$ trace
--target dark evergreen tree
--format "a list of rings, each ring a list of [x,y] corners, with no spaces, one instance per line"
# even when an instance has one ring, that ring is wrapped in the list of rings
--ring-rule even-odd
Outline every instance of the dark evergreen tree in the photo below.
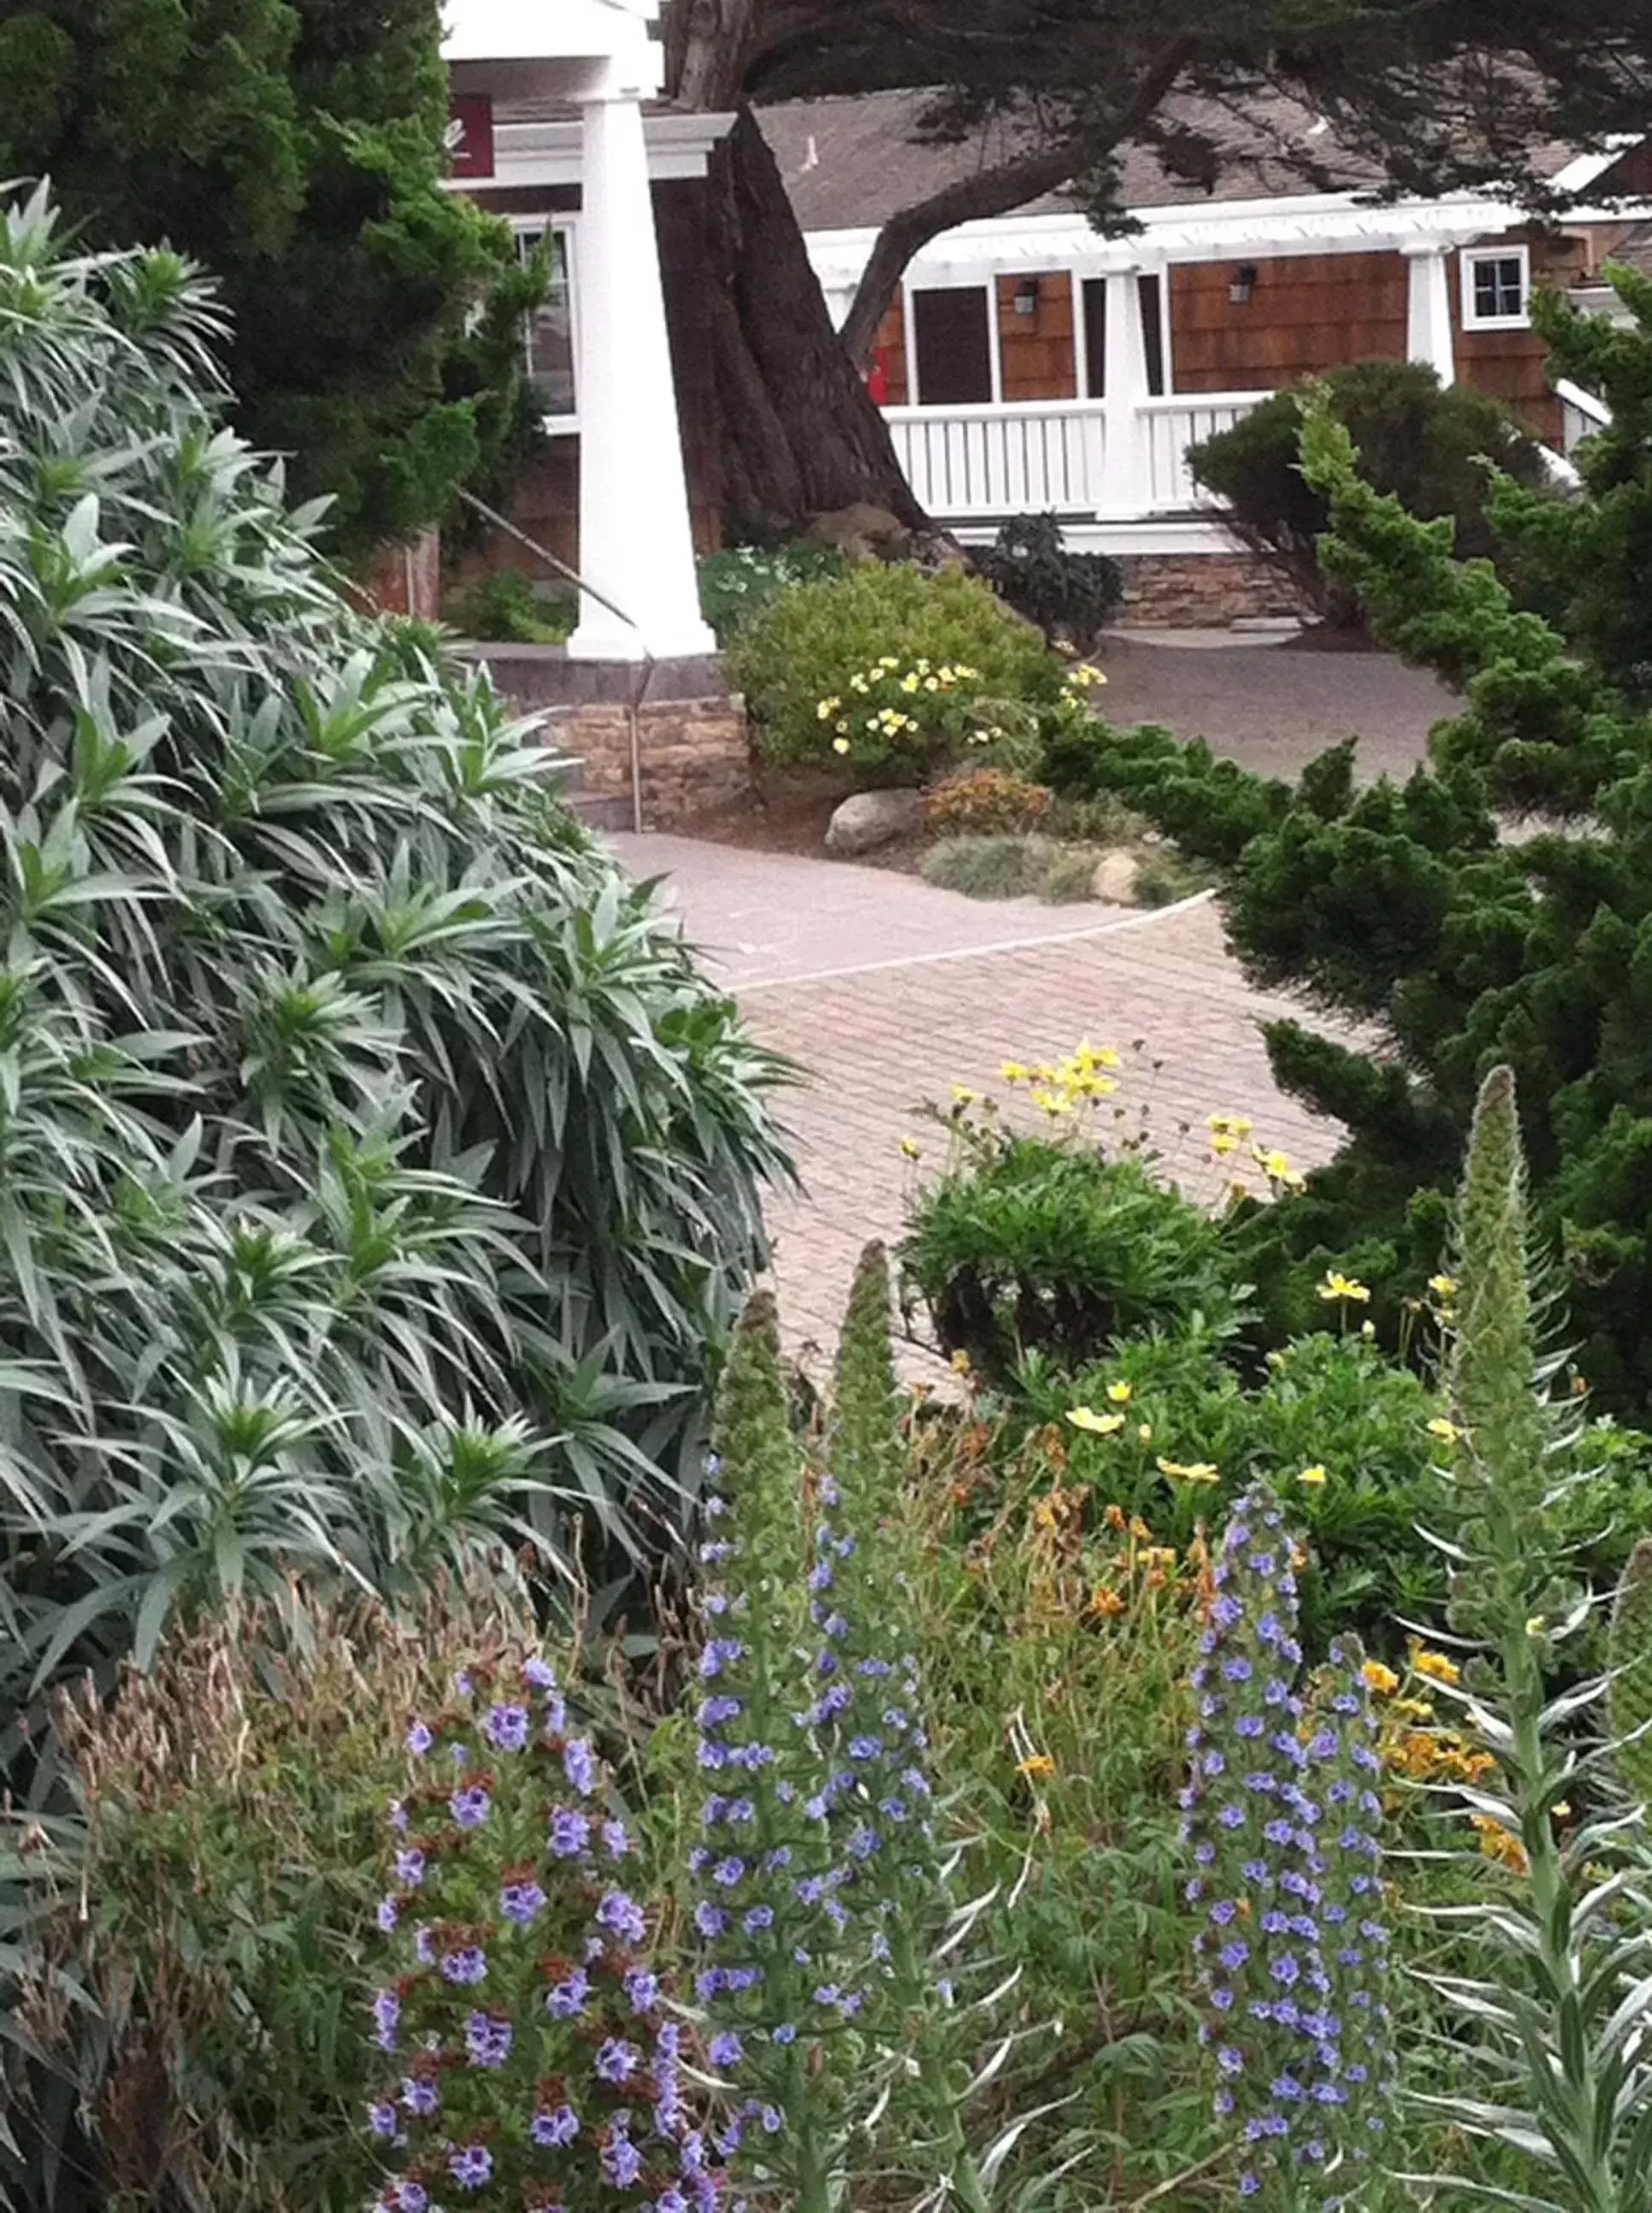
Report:
[[[1348,746],[1315,762],[1293,792],[1153,731],[1103,735],[1048,765],[1059,779],[1118,789],[1226,870],[1228,929],[1249,974],[1377,1032],[1376,1051],[1289,1021],[1267,1031],[1272,1067],[1285,1088],[1347,1127],[1350,1142],[1297,1203],[1257,1215],[1253,1266],[1277,1332],[1311,1325],[1316,1276],[1333,1259],[1381,1286],[1391,1307],[1439,1265],[1453,1173],[1484,1075],[1500,1064],[1515,1071],[1539,1238],[1560,1252],[1580,1361],[1603,1404],[1645,1419],[1652,1405],[1652,280],[1620,269],[1612,278],[1636,319],[1625,329],[1541,300],[1535,311],[1559,374],[1600,390],[1613,412],[1612,428],[1579,449],[1584,494],[1570,504],[1501,479],[1488,509],[1520,564],[1521,602],[1488,561],[1454,558],[1451,520],[1420,521],[1362,478],[1351,440],[1322,405],[1307,415],[1303,472],[1331,503],[1325,564],[1367,609],[1378,638],[1463,693],[1462,710],[1434,729],[1428,763],[1405,783],[1355,788]],[[1519,817],[1535,835],[1501,835]]]
[[[9,89],[0,124],[0,174],[50,174],[63,205],[92,245],[168,242],[212,270],[235,321],[230,365],[239,429],[259,447],[290,453],[294,492],[332,496],[330,541],[344,556],[439,519],[460,481],[497,469],[532,420],[517,332],[537,278],[517,265],[504,228],[442,187],[448,107],[436,0],[0,0],[0,80]]]

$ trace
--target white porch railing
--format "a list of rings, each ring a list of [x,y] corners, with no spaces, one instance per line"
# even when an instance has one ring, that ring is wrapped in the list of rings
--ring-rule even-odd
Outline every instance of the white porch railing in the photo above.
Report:
[[[1603,399],[1568,379],[1557,379],[1553,388],[1562,403],[1563,418],[1562,451],[1569,457],[1582,440],[1608,426],[1612,419],[1611,409]]]
[[[1126,418],[1100,399],[886,409],[898,457],[920,505],[939,521],[951,523],[1052,510],[1072,517],[1146,518],[1215,504],[1194,485],[1186,461],[1186,448],[1240,420],[1266,393],[1174,395],[1143,400]],[[1118,436],[1127,425],[1128,442]]]
[[[1100,502],[1106,478],[1107,423],[1098,403],[1057,402],[886,410],[899,459],[920,504],[938,520],[952,521],[1050,510],[1092,512]]]
[[[1137,409],[1138,434],[1145,442],[1149,511],[1156,515],[1220,504],[1195,484],[1186,459],[1189,448],[1233,426],[1269,394],[1263,393],[1178,395],[1147,399]]]

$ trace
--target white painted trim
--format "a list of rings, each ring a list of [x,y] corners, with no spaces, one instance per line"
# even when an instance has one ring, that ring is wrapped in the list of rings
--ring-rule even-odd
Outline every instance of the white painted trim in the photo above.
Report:
[[[1550,180],[1551,190],[1570,198],[1597,181],[1627,150],[1642,143],[1641,133],[1617,133],[1608,137],[1604,149],[1576,155]]]
[[[1217,520],[1088,520],[1063,517],[1062,539],[1068,551],[1103,552],[1110,554],[1189,555],[1230,554],[1246,550],[1241,541]],[[997,534],[994,525],[966,523],[948,526],[948,533],[966,545],[990,544]]]
[[[1089,390],[1088,336],[1084,305],[1083,277],[1076,268],[1068,271],[1073,345],[1075,394],[1079,402],[1088,402],[1094,397]]]
[[[990,276],[946,277],[936,283],[903,283],[903,309],[906,352],[908,405],[916,412],[926,412],[936,405],[946,407],[948,412],[959,412],[951,402],[925,402],[922,397],[916,326],[914,296],[917,291],[940,290],[980,290],[986,296],[990,381],[992,397],[990,403],[978,403],[982,412],[991,413],[1003,405],[1002,335],[999,326],[996,277]]]
[[[1520,330],[1530,328],[1531,275],[1531,255],[1529,245],[1516,241],[1488,246],[1464,246],[1459,256],[1459,286],[1460,324],[1464,332]],[[1521,311],[1515,315],[1480,315],[1474,307],[1473,265],[1481,261],[1518,259],[1521,265]]]
[[[1278,259],[1327,253],[1404,250],[1407,245],[1452,247],[1524,227],[1529,212],[1512,203],[1460,193],[1441,200],[1375,204],[1352,193],[1292,196],[1191,208],[1186,204],[1132,210],[1140,230],[1118,239],[1103,239],[1078,213],[991,218],[959,226],[930,242],[913,261],[910,275],[921,284],[1069,268],[1079,275],[1100,276],[1186,261]],[[806,240],[812,262],[828,296],[856,286],[877,234],[869,228],[811,231]],[[1652,200],[1608,209],[1572,209],[1566,215],[1567,224],[1619,222],[1652,214]]]
[[[581,357],[581,320],[578,273],[578,216],[576,212],[548,211],[542,213],[515,213],[505,218],[515,239],[559,232],[565,238],[564,261],[569,294],[570,332],[573,355],[576,407],[573,415],[545,415],[540,419],[540,430],[550,437],[577,436],[580,429],[578,403],[584,373]]]
[[[582,180],[582,126],[576,119],[510,120],[507,111],[495,115],[495,172],[485,179],[448,179],[448,188],[479,196],[493,190],[527,187],[578,188]],[[711,152],[733,126],[733,114],[662,113],[644,118],[649,179],[654,184],[704,177]]]

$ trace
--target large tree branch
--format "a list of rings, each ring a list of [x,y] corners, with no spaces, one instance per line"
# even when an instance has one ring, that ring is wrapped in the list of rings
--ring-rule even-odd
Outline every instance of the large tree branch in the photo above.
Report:
[[[851,358],[863,371],[869,361],[878,330],[903,275],[915,255],[934,238],[960,223],[1011,213],[1028,201],[1072,181],[1079,158],[1072,146],[1066,144],[1015,159],[957,181],[888,218],[878,235],[841,334]],[[1113,119],[1105,140],[1087,136],[1083,158],[1088,162],[1132,137],[1168,94],[1195,49],[1192,39],[1173,40],[1155,56]]]

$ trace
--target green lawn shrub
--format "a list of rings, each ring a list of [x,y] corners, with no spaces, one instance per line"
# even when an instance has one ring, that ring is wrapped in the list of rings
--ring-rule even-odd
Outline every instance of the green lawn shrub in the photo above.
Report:
[[[930,572],[909,564],[861,563],[841,574],[788,588],[734,636],[728,655],[729,674],[751,705],[759,756],[774,767],[838,764],[886,782],[921,782],[942,761],[977,754],[1036,722],[1036,710],[1054,707],[1063,695],[1064,669],[1034,629],[1009,612],[982,581],[957,569]]]
[[[1527,486],[1545,482],[1539,443],[1501,400],[1470,383],[1442,386],[1433,368],[1420,363],[1375,358],[1333,368],[1311,387],[1358,445],[1369,479],[1419,518],[1449,518],[1460,558],[1483,558],[1497,552],[1497,534],[1487,513],[1488,462]],[[1227,503],[1243,536],[1278,565],[1308,602],[1338,622],[1354,619],[1358,609],[1320,565],[1317,545],[1330,520],[1326,494],[1305,479],[1297,463],[1302,391],[1289,388],[1267,398],[1232,426],[1190,448],[1189,465],[1198,482]]]
[[[720,644],[726,647],[736,631],[768,610],[777,598],[797,584],[843,576],[850,566],[847,557],[838,549],[798,540],[771,549],[746,545],[725,547],[699,557],[698,572],[702,613],[716,634]]]

